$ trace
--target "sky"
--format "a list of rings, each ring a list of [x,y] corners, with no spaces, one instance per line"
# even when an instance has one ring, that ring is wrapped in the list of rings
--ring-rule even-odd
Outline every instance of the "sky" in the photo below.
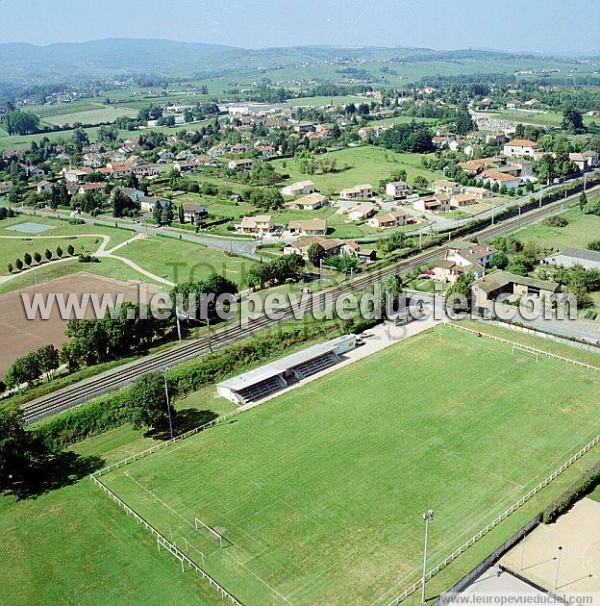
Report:
[[[478,0],[0,0],[0,42],[28,42],[41,45],[57,42],[73,42],[112,38],[159,38],[183,41],[213,43],[253,48],[318,44],[352,46],[426,47],[439,49],[478,48],[518,51],[583,53],[600,50],[600,0],[504,0],[493,2]]]

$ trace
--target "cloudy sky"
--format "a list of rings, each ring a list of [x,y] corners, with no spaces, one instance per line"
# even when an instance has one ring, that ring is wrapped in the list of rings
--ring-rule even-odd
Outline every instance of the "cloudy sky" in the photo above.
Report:
[[[0,42],[28,42],[36,44],[93,40],[112,37],[163,38],[184,41],[218,43],[249,48],[316,44],[402,46],[450,49],[473,47],[518,51],[587,52],[600,50],[600,0],[503,0],[499,3],[475,0],[92,0],[0,0]]]

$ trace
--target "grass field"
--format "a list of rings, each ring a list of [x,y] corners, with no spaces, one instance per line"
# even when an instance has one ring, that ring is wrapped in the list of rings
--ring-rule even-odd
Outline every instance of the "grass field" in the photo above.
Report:
[[[165,286],[157,283],[117,259],[103,258],[100,263],[90,263],[82,264],[78,262],[77,257],[65,262],[59,262],[40,265],[35,272],[28,272],[18,276],[5,283],[0,283],[0,295],[59,278],[82,271],[122,281],[135,280],[165,288]]]
[[[250,260],[234,256],[227,256],[223,253],[198,244],[157,236],[151,236],[142,240],[137,240],[118,250],[116,254],[130,259],[141,267],[173,282],[182,282],[205,279],[213,273],[220,273],[235,282],[241,287],[244,283],[244,274],[254,263]]]
[[[97,124],[111,122],[120,117],[133,117],[137,115],[137,110],[123,105],[114,106],[90,101],[82,101],[73,103],[53,105],[49,106],[35,106],[30,109],[39,116],[46,123],[60,126],[77,122],[84,124]]]
[[[535,224],[515,233],[515,237],[524,242],[530,242],[541,248],[560,250],[566,247],[587,248],[588,243],[600,238],[600,217],[592,215],[584,215],[577,207],[560,214],[570,222],[566,227],[550,227],[543,222]]]
[[[430,543],[430,567],[504,510],[598,432],[596,398],[600,384],[598,374],[557,361],[512,355],[510,346],[441,328],[395,346],[280,397],[202,435],[104,476],[104,481],[142,515],[183,548],[188,540],[191,555],[200,560],[199,549],[206,554],[205,568],[246,604],[385,604],[419,575],[422,535],[421,513],[430,507],[437,511]],[[527,507],[493,532],[495,541],[507,538],[531,511]],[[193,529],[196,516],[226,536],[227,547],[221,550],[210,534]],[[558,482],[543,493],[546,499],[561,487]],[[456,570],[463,570],[469,559],[465,555]],[[472,552],[478,559],[482,554],[477,546]]]
[[[335,194],[345,188],[369,182],[373,187],[377,188],[381,179],[387,179],[391,173],[404,168],[408,175],[409,182],[413,182],[417,175],[423,176],[430,181],[440,177],[441,173],[430,171],[421,166],[422,155],[409,153],[399,154],[370,146],[352,148],[347,148],[318,157],[319,159],[328,156],[336,158],[339,171],[335,173],[308,175],[300,173],[298,161],[290,160],[277,160],[272,163],[277,171],[289,175],[286,184],[302,180],[310,180],[314,182],[319,190],[326,194]],[[343,169],[347,165],[349,169]]]

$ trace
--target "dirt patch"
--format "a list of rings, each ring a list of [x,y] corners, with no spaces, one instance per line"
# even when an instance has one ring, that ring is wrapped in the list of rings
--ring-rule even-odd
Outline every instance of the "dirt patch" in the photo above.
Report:
[[[120,293],[124,294],[125,300],[138,303],[140,282],[132,281],[125,282],[81,272],[38,285],[25,288],[0,297],[0,376],[4,375],[16,358],[50,343],[59,347],[68,340],[65,334],[67,321],[61,318],[58,310],[55,305],[48,320],[28,320],[25,311],[21,297],[21,293],[27,293],[31,298],[36,292],[46,296],[50,293],[81,295],[85,293],[108,294],[116,295]],[[160,290],[157,286],[147,286],[149,296]],[[93,318],[94,314],[92,309],[87,309],[86,318]]]

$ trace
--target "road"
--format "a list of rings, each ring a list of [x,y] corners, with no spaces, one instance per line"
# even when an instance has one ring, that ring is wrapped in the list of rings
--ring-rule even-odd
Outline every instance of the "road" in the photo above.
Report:
[[[96,396],[127,385],[140,375],[148,372],[169,368],[189,359],[198,357],[208,352],[228,345],[266,328],[275,326],[278,322],[264,316],[244,326],[232,326],[215,331],[208,337],[204,337],[175,346],[166,351],[148,356],[52,393],[27,403],[23,407],[26,421],[31,422],[80,405]],[[449,245],[435,247],[379,270],[363,273],[349,282],[309,295],[309,309],[322,306],[326,296],[336,296],[369,286],[390,275],[401,275],[443,257]],[[527,225],[541,220],[557,212],[567,204],[576,204],[577,195],[565,200],[556,202],[486,228],[476,231],[481,241],[514,231]],[[287,305],[281,308],[283,319],[290,319],[294,316],[292,308]]]

